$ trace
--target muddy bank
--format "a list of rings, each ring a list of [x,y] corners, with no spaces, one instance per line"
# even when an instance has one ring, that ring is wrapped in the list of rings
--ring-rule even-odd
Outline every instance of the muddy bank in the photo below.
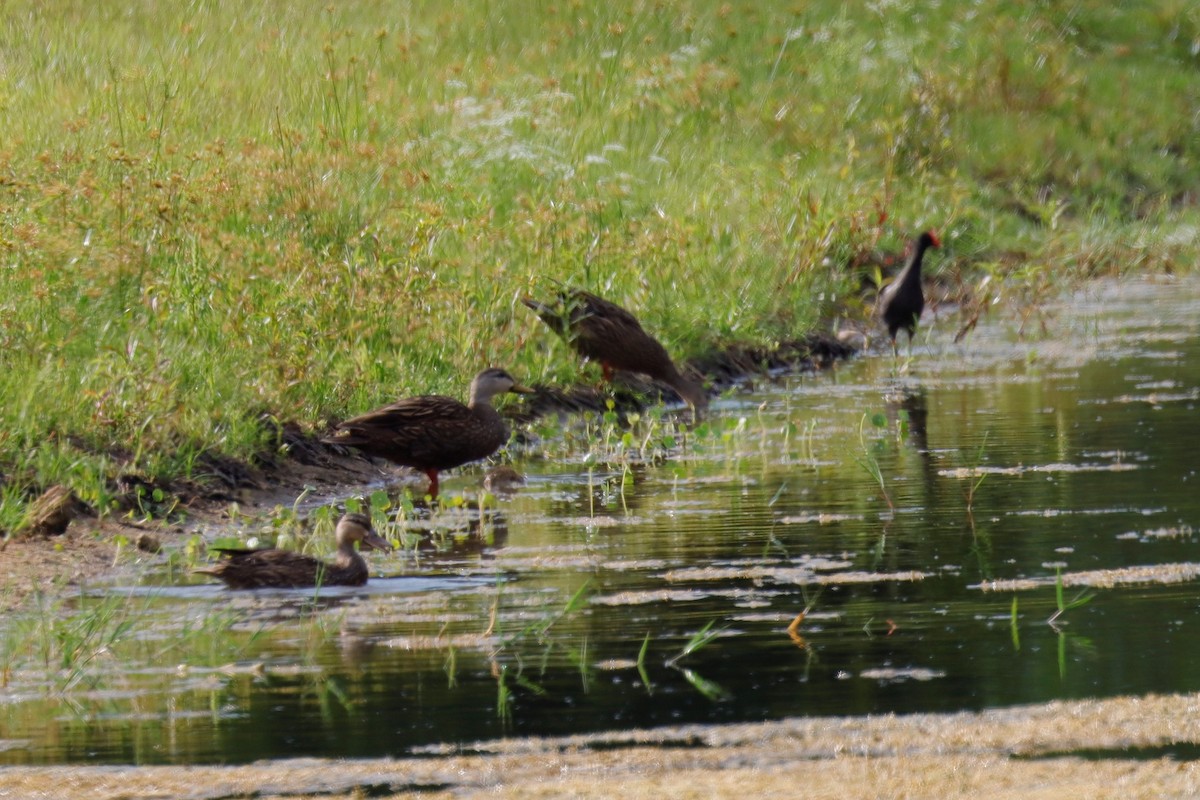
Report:
[[[762,724],[691,726],[543,739],[517,739],[482,743],[464,753],[448,747],[428,747],[404,758],[361,760],[288,759],[233,767],[16,767],[0,770],[0,796],[18,798],[88,797],[103,800],[134,798],[316,798],[402,797],[423,798],[515,797],[769,797],[844,798],[850,796],[1012,798],[1182,798],[1200,795],[1200,770],[1193,759],[1200,741],[1200,694],[1064,702],[958,714],[794,719]]]

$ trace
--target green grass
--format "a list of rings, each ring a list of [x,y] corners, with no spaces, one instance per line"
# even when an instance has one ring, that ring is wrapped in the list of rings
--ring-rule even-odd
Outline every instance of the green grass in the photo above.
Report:
[[[529,381],[572,381],[579,364],[517,301],[557,280],[584,285],[631,306],[681,357],[732,341],[767,343],[821,326],[853,302],[857,278],[842,267],[934,226],[946,242],[930,271],[992,276],[987,290],[1003,298],[1091,274],[1181,268],[1195,257],[1200,48],[1200,10],[1188,2],[1034,4],[992,0],[961,4],[808,2],[440,3],[97,3],[14,0],[0,23],[0,110],[0,474],[0,530],[18,525],[32,489],[63,481],[104,510],[117,474],[204,478],[211,456],[251,457],[270,444],[260,414],[316,425],[407,393],[461,393],[480,366],[501,363]]]

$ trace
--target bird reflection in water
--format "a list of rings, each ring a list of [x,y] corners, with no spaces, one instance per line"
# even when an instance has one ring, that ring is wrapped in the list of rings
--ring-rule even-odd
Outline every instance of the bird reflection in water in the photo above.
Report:
[[[928,418],[927,393],[923,387],[899,387],[885,397],[886,412],[890,423],[901,431],[902,438],[923,454],[928,454],[927,427]]]

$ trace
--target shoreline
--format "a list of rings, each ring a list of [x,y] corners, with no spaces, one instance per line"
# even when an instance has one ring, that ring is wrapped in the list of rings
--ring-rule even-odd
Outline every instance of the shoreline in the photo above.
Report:
[[[422,748],[404,757],[362,760],[298,758],[231,766],[24,766],[0,768],[0,796],[22,798],[85,796],[99,800],[182,797],[204,800],[235,797],[280,798],[332,798],[613,797],[688,797],[803,796],[807,798],[881,797],[1096,798],[1179,798],[1200,795],[1200,767],[1186,755],[1176,761],[1174,754],[1200,745],[1200,693],[1050,702],[1044,704],[959,713],[802,718],[751,724],[697,725],[549,738],[502,740],[461,747],[450,745]]]

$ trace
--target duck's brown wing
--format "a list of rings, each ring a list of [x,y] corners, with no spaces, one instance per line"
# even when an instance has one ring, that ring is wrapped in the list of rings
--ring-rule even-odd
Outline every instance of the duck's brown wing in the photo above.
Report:
[[[612,368],[641,373],[660,379],[668,379],[676,373],[673,363],[665,348],[652,336],[645,331],[635,317],[624,308],[587,292],[576,292],[577,306],[584,314],[573,324],[576,335],[573,344],[576,350],[588,358],[608,364]]]
[[[621,306],[592,293],[581,290],[568,290],[560,293],[557,306],[553,307],[528,299],[523,302],[537,313],[550,328],[564,337],[572,348],[583,357],[600,362],[610,368],[642,373],[658,379],[670,379],[676,372],[668,353],[657,340],[646,332],[633,314]]]
[[[559,293],[555,304],[551,305],[525,297],[522,302],[536,313],[555,333],[568,338],[578,335],[580,326],[590,326],[598,330],[618,331],[623,329],[642,330],[638,320],[623,307],[583,290],[566,290]]]
[[[445,469],[488,456],[503,443],[506,432],[497,414],[483,416],[450,397],[425,396],[406,399],[341,423],[336,433],[324,441],[356,447],[366,453],[420,469]]]
[[[642,331],[640,323],[633,314],[621,306],[589,292],[580,290],[563,293],[563,303],[570,309],[572,322],[584,319],[592,319],[612,330],[628,329]]]
[[[196,572],[215,576],[232,588],[242,589],[274,587],[279,588],[314,586],[326,568],[322,562],[309,556],[285,550],[271,549],[245,551],[229,548],[223,548],[218,550],[227,558],[211,567],[197,569]]]
[[[471,413],[469,408],[455,399],[437,395],[406,398],[342,422],[338,426],[338,436],[344,432],[373,432],[379,430],[394,430],[425,425],[434,420],[450,420],[469,417]]]

